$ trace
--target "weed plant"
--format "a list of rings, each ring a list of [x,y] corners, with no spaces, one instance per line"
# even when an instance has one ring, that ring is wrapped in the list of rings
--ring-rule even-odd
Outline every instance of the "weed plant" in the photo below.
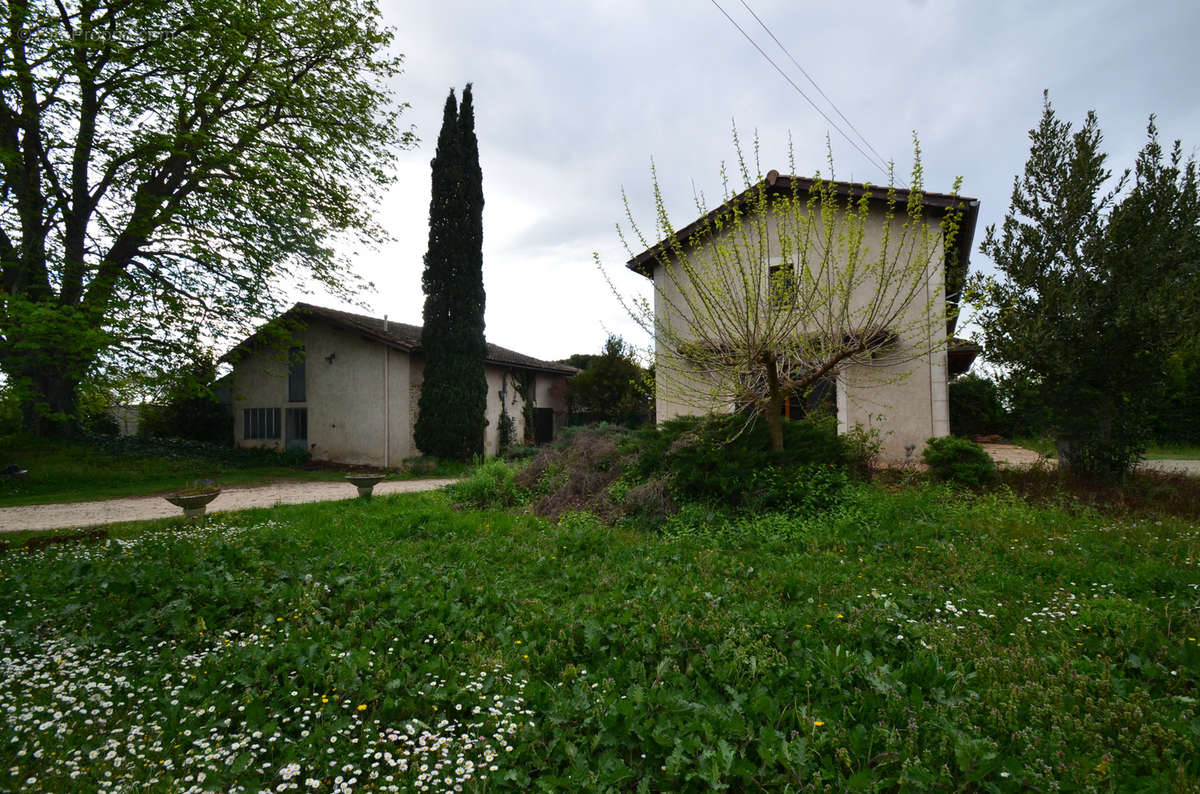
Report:
[[[1089,510],[1033,506],[1013,496],[926,485],[893,492],[857,483],[836,507],[801,519],[773,513],[769,531],[665,536],[609,526],[583,511],[568,512],[557,525],[533,516],[457,510],[439,493],[247,511],[195,526],[170,521],[131,539],[14,551],[0,557],[0,697],[7,741],[0,743],[0,789],[38,791],[751,791],[1191,791],[1200,787],[1200,529],[1195,522],[1106,517]]]

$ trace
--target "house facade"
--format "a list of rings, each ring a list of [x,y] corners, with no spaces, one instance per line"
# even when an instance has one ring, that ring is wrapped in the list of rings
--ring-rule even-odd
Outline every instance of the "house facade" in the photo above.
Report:
[[[978,200],[952,195],[927,193],[921,196],[924,220],[939,241],[927,266],[910,316],[897,319],[899,329],[885,353],[868,362],[837,366],[817,392],[825,391],[836,406],[839,433],[859,425],[880,432],[883,458],[900,461],[919,454],[928,438],[949,435],[948,379],[967,370],[979,350],[970,343],[951,337],[957,321],[957,306],[968,265],[978,211]],[[729,246],[736,232],[711,221],[739,201],[762,184],[743,193],[630,260],[627,267],[654,281],[655,326],[688,327],[690,319],[679,317],[690,305],[680,285],[679,268],[669,271],[681,247],[686,247],[693,267],[702,273],[718,259],[712,252],[717,245]],[[656,358],[661,368],[673,368],[676,376],[657,379],[657,421],[662,422],[677,416],[738,410],[739,405],[721,397],[712,382],[715,376],[689,369],[664,346],[660,335],[656,342]],[[877,251],[888,223],[895,238],[895,225],[904,221],[907,191],[896,191],[897,218],[888,219],[885,193],[860,184],[835,182],[832,189],[839,198],[869,196],[869,209],[863,229],[863,248]],[[766,251],[766,270],[772,274],[784,267],[793,279],[796,264],[786,261],[771,240],[778,240],[777,219],[769,214],[761,226],[765,240],[757,240],[755,251]],[[782,175],[772,170],[766,177],[765,191],[807,196],[815,181]],[[962,212],[957,239],[951,247],[943,245],[939,225],[945,213]],[[874,285],[865,282],[854,289],[849,304],[871,301]],[[784,409],[788,416],[807,407],[793,402]]]
[[[238,446],[306,449],[314,459],[389,468],[421,454],[413,439],[424,369],[421,327],[300,303],[224,356],[233,364],[232,391],[235,442]],[[528,385],[527,393],[534,404],[534,437],[540,444],[552,439],[567,420],[566,381],[577,372],[575,368],[546,362],[489,343],[485,367],[488,389],[484,451],[491,456],[499,453],[499,425],[504,410],[513,419],[517,444],[525,436],[525,404],[517,385]]]

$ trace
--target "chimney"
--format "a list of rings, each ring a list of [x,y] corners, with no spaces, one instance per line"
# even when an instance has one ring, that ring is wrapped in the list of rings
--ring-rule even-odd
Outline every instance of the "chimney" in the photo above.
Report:
[[[385,334],[389,332],[389,327],[388,316],[389,315],[385,314],[383,320],[384,330]]]

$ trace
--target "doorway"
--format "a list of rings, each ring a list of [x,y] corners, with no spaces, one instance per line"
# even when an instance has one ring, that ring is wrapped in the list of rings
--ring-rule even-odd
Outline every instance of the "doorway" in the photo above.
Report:
[[[307,408],[286,408],[285,413],[285,449],[308,451],[307,432]]]

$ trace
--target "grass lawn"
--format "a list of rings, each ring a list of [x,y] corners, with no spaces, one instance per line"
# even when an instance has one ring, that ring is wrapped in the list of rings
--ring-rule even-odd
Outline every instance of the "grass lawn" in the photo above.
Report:
[[[1200,460],[1200,446],[1180,444],[1172,444],[1170,445],[1156,445],[1149,448],[1144,457],[1149,460]]]
[[[849,505],[818,519],[763,518],[762,534],[670,538],[603,527],[576,513],[557,526],[532,517],[455,510],[437,493],[249,511],[194,526],[164,521],[103,545],[62,545],[0,556],[0,693],[8,740],[0,744],[0,789],[52,791],[548,791],[1053,790],[1184,791],[1200,787],[1200,526],[1175,519],[1114,519],[1091,512],[1033,508],[1011,496],[972,496],[929,485],[890,491],[863,486]],[[775,532],[788,541],[749,541]]]
[[[253,450],[239,450],[184,442],[131,439],[95,439],[89,442],[68,442],[16,436],[0,438],[0,468],[14,463],[31,472],[25,481],[0,480],[0,507],[23,505],[102,500],[125,496],[155,494],[183,488],[196,481],[211,480],[220,485],[242,485],[284,480],[339,480],[345,475],[341,468],[290,464],[285,457]],[[442,476],[442,468],[424,476]]]

